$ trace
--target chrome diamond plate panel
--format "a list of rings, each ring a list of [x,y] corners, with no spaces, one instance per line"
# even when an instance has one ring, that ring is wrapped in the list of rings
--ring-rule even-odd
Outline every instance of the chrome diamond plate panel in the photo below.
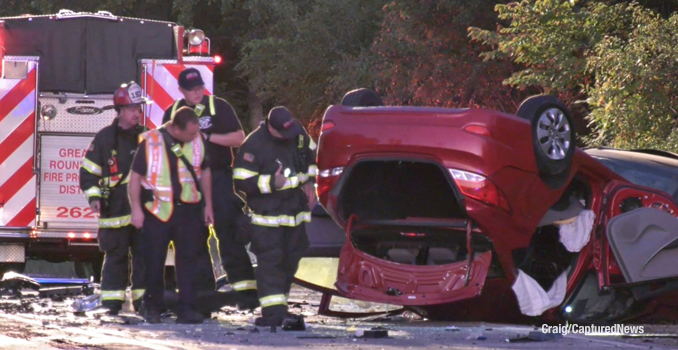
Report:
[[[53,119],[46,118],[41,114],[38,119],[38,132],[64,133],[83,133],[92,134],[97,132],[111,123],[116,116],[115,109],[104,110],[103,107],[112,105],[112,95],[83,96],[71,95],[41,95],[39,98],[39,105],[38,114],[48,108],[52,108],[57,112]]]
[[[17,262],[21,263],[25,261],[25,248],[24,244],[2,244],[0,247],[0,263]]]

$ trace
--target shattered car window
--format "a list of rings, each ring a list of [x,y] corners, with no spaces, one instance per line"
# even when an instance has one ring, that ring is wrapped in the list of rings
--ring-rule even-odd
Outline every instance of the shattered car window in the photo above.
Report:
[[[678,202],[678,169],[669,166],[658,164],[652,167],[631,161],[626,160],[612,159],[595,156],[595,158],[609,168],[629,181],[635,184],[652,188],[668,193]]]

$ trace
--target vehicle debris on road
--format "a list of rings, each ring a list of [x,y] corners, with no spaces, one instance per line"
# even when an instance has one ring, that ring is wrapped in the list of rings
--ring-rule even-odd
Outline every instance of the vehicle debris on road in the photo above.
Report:
[[[531,331],[528,335],[524,336],[519,336],[512,338],[506,339],[506,341],[511,343],[516,342],[528,342],[533,341],[540,342],[554,340],[563,338],[563,335],[559,333],[544,333],[540,331]]]

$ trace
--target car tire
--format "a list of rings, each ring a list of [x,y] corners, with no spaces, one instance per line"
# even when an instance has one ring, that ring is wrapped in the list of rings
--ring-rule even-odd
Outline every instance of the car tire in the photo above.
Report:
[[[568,178],[575,149],[575,137],[572,119],[568,109],[557,97],[549,95],[537,95],[526,99],[520,106],[516,114],[517,116],[527,120],[531,123],[533,147],[538,170],[543,181],[551,188],[558,189],[565,185]]]
[[[342,99],[341,104],[342,106],[353,107],[362,107],[379,106],[383,106],[384,104],[381,98],[372,90],[365,88],[360,88],[347,92]]]

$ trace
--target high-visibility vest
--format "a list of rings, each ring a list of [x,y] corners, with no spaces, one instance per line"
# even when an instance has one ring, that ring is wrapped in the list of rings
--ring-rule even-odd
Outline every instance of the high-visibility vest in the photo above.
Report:
[[[209,112],[209,114],[203,114],[202,111],[199,114],[196,110],[196,114],[200,117],[205,116],[215,116],[216,114],[216,108],[214,103],[215,97],[214,95],[210,95],[208,98]],[[172,108],[170,115],[170,119],[171,121],[174,117],[179,107],[181,100],[176,100],[173,105]]]
[[[167,222],[173,213],[173,193],[167,149],[164,142],[163,136],[159,130],[155,129],[141,135],[142,139],[146,141],[146,154],[147,168],[146,177],[142,179],[142,186],[153,191],[154,201],[145,203],[145,207],[161,221]],[[190,172],[185,166],[183,161],[177,156],[177,166],[179,173],[179,179],[182,189],[180,196],[181,201],[187,203],[197,203],[201,201],[201,196]],[[201,176],[201,165],[205,156],[205,147],[199,134],[193,141],[185,143],[181,149],[182,153],[193,167],[199,180]]]

